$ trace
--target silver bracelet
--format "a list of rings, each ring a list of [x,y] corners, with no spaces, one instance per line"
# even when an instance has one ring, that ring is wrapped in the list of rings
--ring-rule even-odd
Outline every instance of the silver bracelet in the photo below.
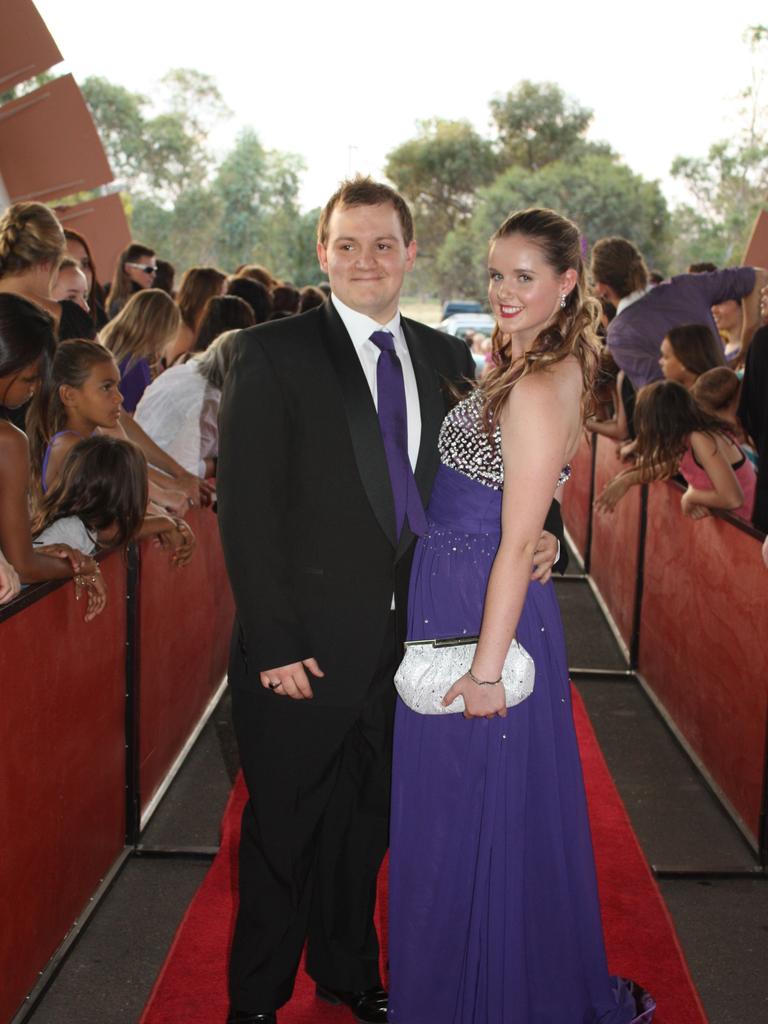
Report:
[[[490,686],[499,684],[502,680],[502,677],[499,677],[499,679],[491,681],[486,681],[478,679],[474,674],[471,668],[468,669],[468,673],[473,682],[480,686]]]

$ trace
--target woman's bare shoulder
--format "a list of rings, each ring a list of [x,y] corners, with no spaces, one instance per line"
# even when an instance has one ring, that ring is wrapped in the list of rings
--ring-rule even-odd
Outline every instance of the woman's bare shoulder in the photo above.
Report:
[[[728,440],[725,435],[718,432],[694,431],[689,435],[688,442],[698,459],[704,459],[715,454],[719,451],[722,453],[728,448]]]
[[[570,355],[555,363],[526,374],[517,382],[512,390],[512,396],[517,392],[523,402],[534,401],[539,398],[547,397],[563,401],[569,397],[580,399],[583,383],[583,378],[579,362],[575,357]]]
[[[4,458],[26,458],[28,451],[28,441],[26,435],[11,423],[7,421],[0,420],[0,448]]]

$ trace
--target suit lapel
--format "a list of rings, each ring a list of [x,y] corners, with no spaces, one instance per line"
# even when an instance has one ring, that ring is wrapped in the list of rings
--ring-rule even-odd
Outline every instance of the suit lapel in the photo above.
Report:
[[[420,443],[415,475],[420,494],[425,507],[429,498],[432,484],[439,460],[437,445],[438,435],[446,410],[444,397],[438,373],[430,363],[424,344],[415,327],[409,320],[401,319],[403,331],[410,353],[418,390],[421,415],[421,430]]]
[[[339,380],[355,458],[360,478],[375,516],[388,539],[396,547],[394,504],[388,468],[375,405],[359,359],[344,324],[330,301],[321,310],[321,330],[326,348]]]
[[[439,432],[446,410],[440,379],[434,367],[430,364],[427,351],[415,325],[402,317],[401,323],[410,354],[418,389],[421,418],[421,427],[419,451],[414,475],[424,507],[427,507],[435,474],[439,463],[439,456],[437,444]],[[397,560],[407,551],[413,539],[413,534],[406,527],[401,535],[396,554]]]

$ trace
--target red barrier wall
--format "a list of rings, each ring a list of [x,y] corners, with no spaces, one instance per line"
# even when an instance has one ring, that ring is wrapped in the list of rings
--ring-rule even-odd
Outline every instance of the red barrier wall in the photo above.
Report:
[[[151,542],[142,543],[139,593],[139,650],[140,710],[139,733],[141,809],[143,813],[225,675],[234,609],[220,545],[216,516],[209,508],[190,512],[187,520],[197,536],[197,547],[191,562],[183,568],[172,567],[167,552]]]
[[[756,841],[758,835],[768,707],[768,582],[760,555],[760,541],[727,521],[713,517],[695,521],[683,516],[680,509],[681,488],[671,482],[649,487],[645,581],[640,634],[639,671]]]
[[[84,623],[85,604],[75,602],[73,584],[69,581],[0,622],[0,679],[3,685],[0,706],[0,807],[2,811],[3,846],[0,855],[0,1020],[10,1020],[37,979],[38,973],[58,947],[123,847],[125,834],[124,664],[126,632],[126,565],[121,554],[113,554],[100,563],[109,593],[106,610],[91,623]]]
[[[562,503],[562,511],[565,527],[583,561],[585,557],[591,513],[592,455],[592,435],[585,434],[575,457],[571,460],[572,474],[570,479],[563,490]]]
[[[641,517],[641,487],[633,487],[624,497],[613,513],[593,512],[591,549],[589,570],[627,648],[631,648],[636,598],[636,584],[639,566],[639,544]],[[623,468],[615,456],[616,442],[604,437],[598,437],[595,470],[595,496],[599,495],[607,483]]]

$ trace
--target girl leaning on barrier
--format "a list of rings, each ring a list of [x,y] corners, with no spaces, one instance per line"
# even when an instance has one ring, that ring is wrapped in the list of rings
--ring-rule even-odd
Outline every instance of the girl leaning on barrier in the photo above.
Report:
[[[23,584],[74,577],[77,596],[86,593],[86,620],[90,621],[105,607],[106,591],[96,560],[64,544],[33,550],[29,508],[30,463],[28,442],[25,434],[7,420],[9,410],[22,405],[32,397],[41,379],[47,375],[55,344],[53,319],[40,307],[16,294],[0,294],[0,548]]]

